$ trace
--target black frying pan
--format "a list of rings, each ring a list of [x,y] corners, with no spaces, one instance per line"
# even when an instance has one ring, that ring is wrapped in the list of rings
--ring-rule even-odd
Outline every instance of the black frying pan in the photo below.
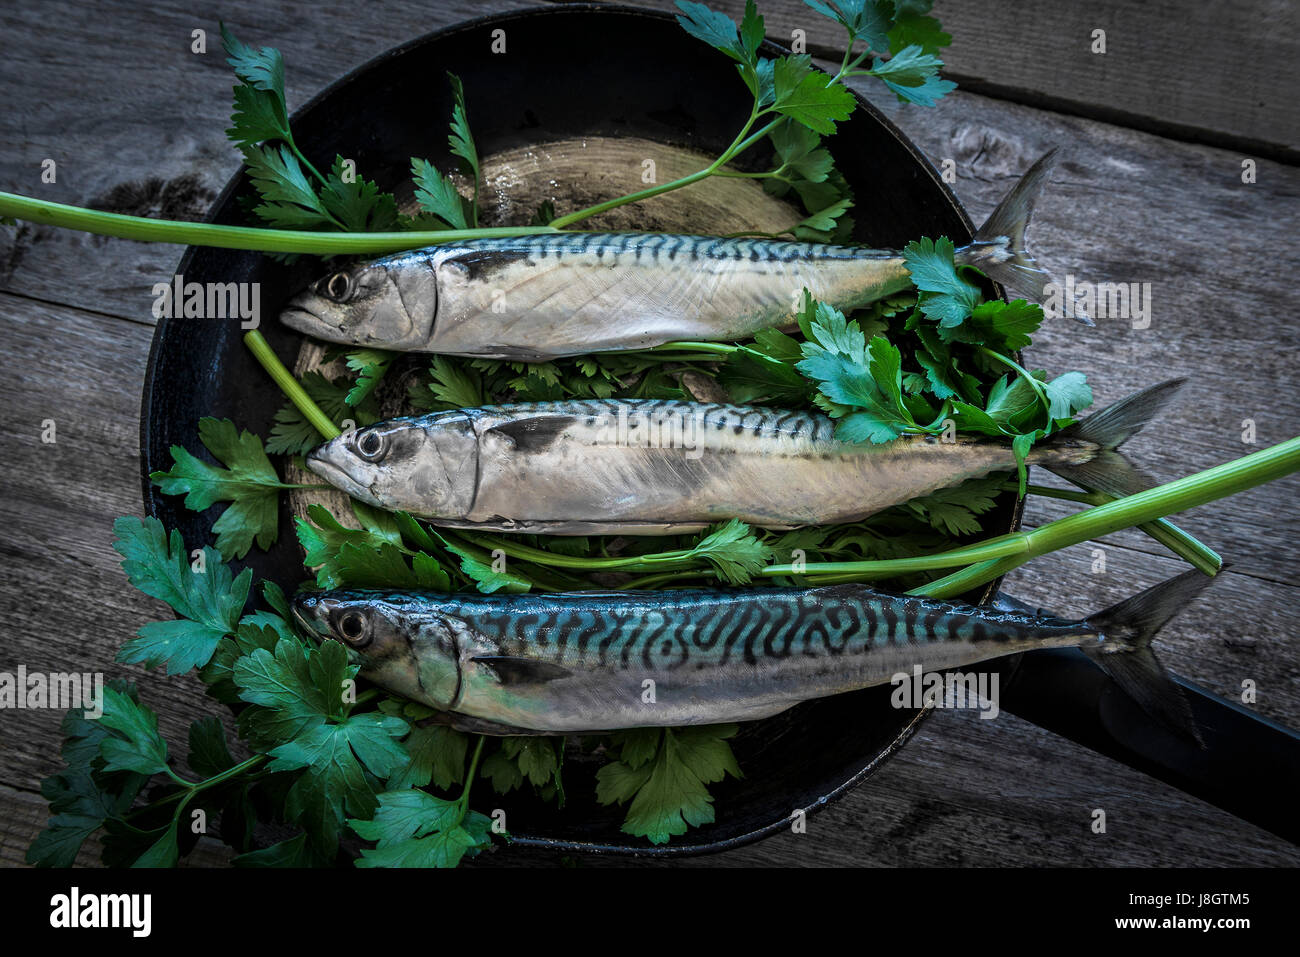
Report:
[[[687,35],[668,15],[625,8],[576,4],[494,16],[430,35],[384,54],[328,88],[293,116],[294,133],[305,154],[322,165],[341,151],[386,190],[407,178],[410,156],[426,156],[441,168],[451,168],[442,127],[452,108],[444,72],[451,70],[464,81],[474,133],[481,154],[575,136],[634,136],[719,153],[748,115],[749,102],[730,62]],[[619,831],[625,809],[600,807],[594,800],[596,762],[571,755],[564,768],[568,804],[562,811],[518,791],[503,798],[515,843],[603,853],[676,854],[706,852],[743,844],[787,826],[792,810],[823,807],[863,780],[909,739],[927,712],[893,708],[888,686],[812,702],[770,719],[743,726],[733,745],[746,779],[714,785],[716,821],[656,849]],[[173,443],[198,451],[197,423],[202,416],[219,416],[265,436],[283,397],[242,345],[238,324],[162,319],[156,329],[144,385],[141,431],[145,510],[193,543],[212,541],[211,527],[222,507],[196,515],[152,486],[148,473],[168,467]],[[894,249],[923,234],[968,241],[973,229],[955,197],[906,137],[862,100],[829,145],[868,214],[858,216],[857,242]],[[1159,776],[1162,768],[1140,746],[1149,724],[1136,709],[1104,708],[1094,720],[1087,689],[1106,679],[1100,672],[1078,684],[1069,659],[1033,655],[1007,665],[1003,707]],[[261,282],[264,334],[290,366],[302,340],[274,319],[281,305],[320,271],[319,262],[309,256],[287,267],[255,253],[193,247],[177,269],[188,281]],[[306,577],[286,513],[277,545],[235,564],[292,590]],[[1222,723],[1234,736],[1253,732],[1263,745],[1290,748],[1292,775],[1300,764],[1295,737],[1235,715]],[[1174,783],[1216,801],[1219,765],[1176,763]],[[214,206],[212,222],[246,224],[238,199],[251,193],[242,173],[230,182]],[[983,518],[989,535],[1017,527],[1020,513],[1013,495]],[[1219,804],[1294,838],[1275,811],[1259,816],[1230,794]],[[507,30],[509,56],[487,56],[493,29]],[[638,69],[625,51],[641,49],[654,70]],[[995,585],[967,599],[988,600]],[[1296,793],[1273,778],[1276,793]]]

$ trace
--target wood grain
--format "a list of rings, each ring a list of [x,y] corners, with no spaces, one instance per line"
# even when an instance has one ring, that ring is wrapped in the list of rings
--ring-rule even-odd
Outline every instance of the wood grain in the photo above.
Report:
[[[1035,366],[1088,371],[1101,404],[1171,374],[1192,378],[1179,405],[1131,444],[1132,455],[1159,476],[1171,477],[1243,454],[1241,420],[1253,418],[1260,448],[1296,433],[1295,342],[1287,326],[1297,253],[1284,234],[1300,210],[1300,171],[1264,160],[1254,185],[1240,182],[1240,154],[959,91],[932,111],[880,104],[936,165],[952,157],[958,195],[979,221],[1033,158],[1052,145],[1062,146],[1062,165],[1039,210],[1031,239],[1050,270],[1082,279],[1153,283],[1151,328],[1105,319],[1092,330],[1064,320],[1048,324],[1029,355]],[[0,543],[7,572],[0,602],[10,624],[0,670],[96,670],[135,678],[170,740],[183,743],[188,722],[214,710],[192,677],[168,677],[112,663],[121,641],[166,609],[127,587],[110,544],[113,517],[139,513],[138,398],[151,334],[149,286],[170,276],[181,250],[22,227],[0,230],[0,395],[7,413],[0,441]],[[1297,865],[1298,849],[1184,794],[1005,714],[992,722],[954,712],[937,714],[911,743],[862,788],[811,820],[808,831],[680,865]],[[187,51],[193,26],[215,27],[216,7],[112,2],[96,6],[65,0],[56,31],[47,30],[51,6],[0,11],[6,56],[0,58],[0,85],[13,105],[0,116],[0,187],[81,204],[116,193],[110,205],[197,219],[237,164],[223,137],[230,83],[219,53],[197,57]],[[1249,677],[1260,685],[1259,712],[1300,727],[1300,664],[1291,611],[1300,597],[1294,505],[1300,487],[1294,477],[1179,519],[1237,565],[1159,639],[1158,648],[1170,668],[1228,697]],[[220,13],[244,38],[285,50],[291,104],[298,104],[345,71],[417,32],[523,3],[390,3],[374,18],[290,2],[273,11],[250,1],[223,4]],[[1007,589],[1029,602],[1075,614],[1092,610],[1171,573],[1178,565],[1136,532],[1107,539],[1107,574],[1093,576],[1088,545],[1044,558],[1014,575]],[[51,711],[0,712],[0,865],[17,865],[45,817],[37,783],[58,768],[58,714]],[[485,856],[483,867],[555,863],[552,855],[512,849]],[[767,2],[772,26],[806,15],[799,4]],[[38,163],[46,155],[60,159],[60,182],[41,188]],[[1107,808],[1110,831],[1094,836],[1087,825],[1093,807]],[[1064,513],[1056,503],[1032,502],[1029,523]],[[41,421],[56,420],[58,442],[40,443]],[[203,848],[195,864],[223,860],[223,851]],[[1285,42],[1256,21],[1259,43]],[[966,7],[944,14],[955,34]],[[870,196],[859,196],[857,215],[870,216]],[[132,195],[123,186],[157,179]],[[584,867],[625,863],[584,858]]]
[[[1178,0],[1039,0],[1030,4],[1013,0],[936,0],[933,12],[954,40],[941,53],[945,76],[972,92],[1193,141],[1203,142],[1295,163],[1300,159],[1300,103],[1277,92],[1300,88],[1300,8],[1286,0],[1251,0],[1233,5],[1231,17],[1220,6]],[[769,37],[790,48],[801,30],[809,53],[838,61],[843,52],[845,29],[800,2],[759,2]],[[713,0],[709,5],[739,21],[746,6],[744,0]],[[651,0],[641,5],[676,12],[674,0]],[[1095,30],[1105,31],[1105,53],[1093,53]]]

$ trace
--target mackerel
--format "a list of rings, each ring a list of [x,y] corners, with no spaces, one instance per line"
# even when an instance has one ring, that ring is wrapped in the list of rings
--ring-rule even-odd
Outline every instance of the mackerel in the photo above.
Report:
[[[901,252],[844,245],[651,233],[555,233],[433,246],[339,269],[315,282],[291,301],[280,317],[287,326],[328,342],[395,350],[536,362],[593,352],[644,349],[676,340],[744,340],[767,328],[791,326],[807,289],[818,299],[847,312],[910,287],[910,276]],[[1017,295],[1039,300],[1045,278],[1025,247],[1025,231],[1036,200],[1054,161],[1055,150],[1035,163],[971,241],[955,253],[958,264],[975,266]]]
[[[1189,706],[1149,649],[1153,635],[1213,579],[1192,570],[1084,620],[1069,620],[878,592],[857,584],[814,588],[593,592],[523,595],[356,592],[299,593],[293,604],[295,617],[317,639],[342,642],[363,677],[387,690],[450,714],[452,725],[488,733],[583,733],[634,727],[675,726],[761,719],[804,701],[887,683],[896,675],[965,667],[1027,650],[1080,647],[1159,721],[1195,737]]]
[[[677,534],[697,531],[733,517],[766,529],[856,521],[891,506],[971,478],[1017,468],[1010,442],[962,436],[947,442],[933,436],[906,437],[880,445],[846,443],[835,438],[833,421],[823,415],[754,407],[655,400],[586,400],[482,407],[387,420],[341,436],[317,448],[306,458],[309,469],[368,505],[407,512],[438,525],[492,531],[557,534]],[[1176,380],[1149,388],[1071,426],[1030,451],[1028,459],[1088,488],[1125,495],[1149,485],[1115,449],[1143,426],[1184,381]]]

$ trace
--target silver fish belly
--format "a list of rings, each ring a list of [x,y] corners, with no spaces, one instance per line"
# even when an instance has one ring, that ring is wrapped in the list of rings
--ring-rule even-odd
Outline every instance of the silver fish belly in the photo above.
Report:
[[[471,245],[438,246],[385,258],[328,278],[295,299],[281,318],[292,328],[331,341],[418,352],[536,361],[593,352],[638,349],[682,339],[736,340],[749,338],[762,329],[792,324],[806,287],[818,299],[846,311],[908,287],[909,276],[900,254],[840,245],[682,235],[580,233],[481,240]]]
[[[592,400],[486,407],[383,422],[324,444],[307,458],[309,468],[369,505],[408,512],[442,526],[556,534],[670,534],[694,531],[733,517],[767,529],[854,521],[933,490],[996,471],[1015,469],[1015,457],[1007,443],[968,440],[943,442],[931,437],[908,438],[881,445],[854,445],[835,440],[833,421],[821,415],[742,406],[649,400]],[[1034,451],[1031,462],[1049,458],[1051,450]]]

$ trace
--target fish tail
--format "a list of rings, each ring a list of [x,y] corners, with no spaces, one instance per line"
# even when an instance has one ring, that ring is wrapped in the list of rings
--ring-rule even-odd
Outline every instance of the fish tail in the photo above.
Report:
[[[1087,623],[1098,630],[1105,639],[1099,647],[1081,649],[1127,694],[1150,715],[1171,730],[1191,738],[1203,748],[1204,742],[1195,723],[1187,697],[1160,664],[1151,647],[1152,639],[1159,630],[1215,579],[1193,569],[1150,588],[1088,618]]]
[[[1118,450],[1119,446],[1143,428],[1186,383],[1185,377],[1163,382],[1131,395],[1055,434],[1042,446],[1043,456],[1039,464],[1080,487],[1117,496],[1129,495],[1152,487],[1156,484]]]
[[[958,251],[956,259],[963,264],[975,266],[1006,289],[1012,296],[1036,302],[1041,300],[1044,287],[1050,277],[1038,265],[1028,249],[1025,234],[1037,200],[1056,162],[1057,150],[1053,149],[1037,160],[996,208],[976,234],[972,242]],[[1074,315],[1089,326],[1093,324],[1089,318],[1076,309]]]

